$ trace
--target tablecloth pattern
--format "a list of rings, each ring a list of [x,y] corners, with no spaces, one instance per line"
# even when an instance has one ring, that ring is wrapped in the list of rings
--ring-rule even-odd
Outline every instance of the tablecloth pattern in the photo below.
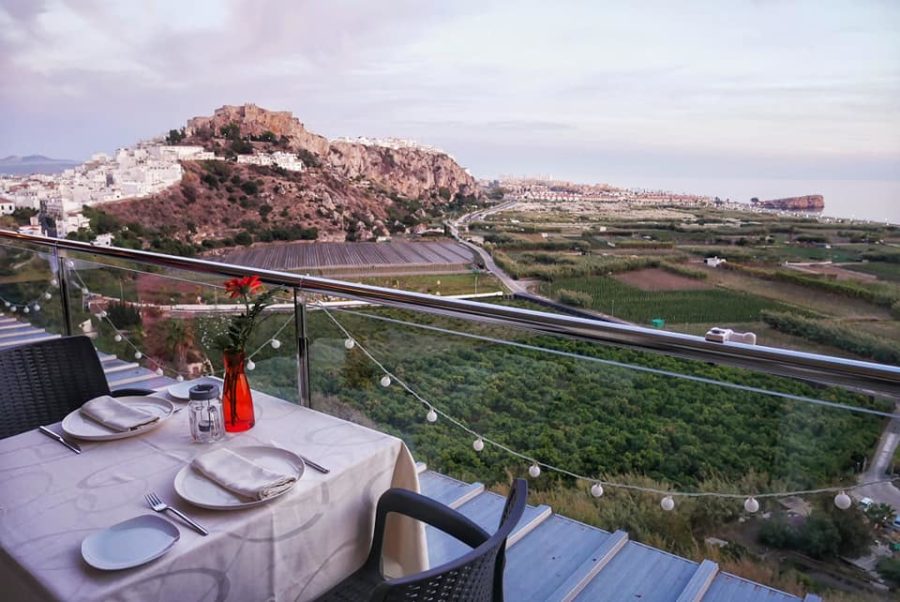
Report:
[[[173,490],[174,475],[196,455],[211,448],[191,442],[186,411],[179,412],[159,428],[137,437],[110,442],[80,442],[85,452],[78,456],[35,430],[0,441],[0,581],[5,599],[126,600],[307,600],[323,592],[361,565],[369,549],[377,499],[390,486],[419,491],[414,462],[402,441],[388,435],[258,393],[254,395],[257,417],[257,427],[218,443],[234,449],[247,445],[276,445],[307,456],[332,470],[327,476],[308,468],[292,492],[263,506],[239,511],[202,510],[181,500]],[[204,538],[173,517],[182,537],[166,556],[140,567],[112,573],[93,569],[81,559],[80,544],[85,536],[131,517],[151,513],[142,496],[152,490],[211,530]],[[405,575],[427,568],[427,551],[422,524],[390,515],[385,557]]]

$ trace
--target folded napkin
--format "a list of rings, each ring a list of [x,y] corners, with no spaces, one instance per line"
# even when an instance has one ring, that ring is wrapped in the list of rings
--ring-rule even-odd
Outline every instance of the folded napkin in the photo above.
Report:
[[[243,497],[255,500],[263,500],[278,494],[290,488],[297,479],[295,475],[287,474],[268,469],[237,453],[225,448],[221,448],[196,457],[191,465],[205,476],[223,487]]]
[[[122,432],[132,430],[159,420],[159,416],[138,408],[133,407],[107,395],[103,395],[86,402],[80,409],[81,414],[94,421],[115,431]]]

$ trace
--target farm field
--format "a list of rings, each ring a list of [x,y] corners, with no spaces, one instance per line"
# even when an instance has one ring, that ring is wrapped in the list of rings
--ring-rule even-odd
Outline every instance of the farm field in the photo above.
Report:
[[[876,276],[880,280],[891,282],[900,283],[900,264],[892,263],[871,262],[867,263],[856,263],[848,265],[842,265],[841,267],[847,270]]]
[[[352,279],[356,281],[365,284],[425,293],[448,295],[456,295],[476,293],[484,293],[504,290],[499,281],[491,273],[477,273],[468,272],[464,273],[430,274],[391,276],[382,276]]]
[[[552,296],[562,289],[588,293],[592,298],[591,309],[646,326],[654,319],[663,319],[668,324],[698,323],[713,326],[728,327],[730,323],[756,321],[763,310],[785,311],[795,309],[782,303],[721,288],[711,288],[687,290],[665,290],[649,291],[634,287],[608,276],[595,276],[588,278],[565,278],[557,280],[542,290]]]
[[[473,261],[472,252],[464,246],[455,242],[444,241],[440,242],[403,242],[303,243],[269,244],[210,258],[214,260],[275,270],[301,271],[305,270],[326,273],[332,270],[350,270],[427,268],[436,270],[453,268],[462,269]]]

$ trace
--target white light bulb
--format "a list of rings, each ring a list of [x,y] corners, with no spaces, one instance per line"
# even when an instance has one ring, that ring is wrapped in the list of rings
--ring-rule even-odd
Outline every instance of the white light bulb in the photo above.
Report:
[[[842,510],[848,510],[852,504],[852,501],[849,495],[842,491],[834,497],[834,502],[835,506]]]
[[[81,288],[82,293],[85,295],[89,294],[89,290],[86,286]]]
[[[27,306],[22,309],[23,313],[29,313],[30,311],[29,306],[28,308]]]
[[[758,501],[753,497],[748,497],[744,503],[744,509],[749,513],[754,513],[758,511],[760,506]]]
[[[472,445],[474,450],[478,452],[482,451],[484,448],[484,443],[483,439],[480,437],[474,441]]]
[[[122,335],[118,334],[117,333],[114,337],[114,341],[117,342],[121,342],[123,338]]]
[[[385,387],[389,387],[391,384],[391,380],[389,376],[386,375],[381,378],[379,382],[380,382],[381,386]]]
[[[438,416],[436,412],[432,407],[427,414],[426,416],[426,420],[431,423],[437,422]]]
[[[344,344],[345,348],[349,350],[355,347],[355,342],[352,338],[349,338],[345,339]]]
[[[74,261],[70,260],[69,259],[66,263],[66,266],[71,269],[75,267],[75,265]]]
[[[276,339],[272,339],[270,343],[273,349],[277,349],[281,347],[281,343],[280,341]]]
[[[155,372],[157,376],[163,376],[164,374],[164,370],[160,367],[161,368],[157,368]]]
[[[532,478],[537,478],[541,475],[541,470],[539,466],[535,463],[530,466],[528,470],[529,474]]]
[[[52,299],[52,294],[49,292],[47,292],[43,295],[45,300],[49,300]]]
[[[134,358],[136,359],[140,359],[144,356],[143,355],[140,351],[136,351],[134,354]]]
[[[51,286],[56,287],[60,286],[59,285],[59,281],[55,278],[52,278],[50,282]]]
[[[672,496],[667,496],[662,499],[660,504],[662,509],[665,511],[672,511],[675,507],[675,502]]]
[[[39,304],[35,303],[33,306],[33,310],[36,312],[40,311],[41,310],[41,306]]]
[[[17,307],[15,306],[11,306],[10,309],[11,312],[15,312],[17,311]]]
[[[99,315],[100,318],[106,318],[108,314],[107,313],[105,310],[101,310],[98,315]]]
[[[180,374],[176,376],[176,381],[179,382],[183,382],[185,377]]]
[[[599,483],[595,483],[591,488],[591,493],[594,497],[598,497],[598,498],[602,496],[604,492],[602,485]]]
[[[246,364],[246,370],[251,371],[255,369],[256,365],[252,360],[248,360]]]
[[[8,301],[4,301],[4,303],[7,308],[11,307],[11,303]]]

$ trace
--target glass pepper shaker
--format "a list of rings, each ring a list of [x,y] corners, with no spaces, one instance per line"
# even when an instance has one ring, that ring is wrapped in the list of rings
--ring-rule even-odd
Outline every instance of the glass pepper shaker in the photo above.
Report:
[[[220,390],[218,386],[213,384],[199,384],[190,388],[188,410],[192,440],[199,443],[209,443],[217,441],[224,437],[225,433]]]

